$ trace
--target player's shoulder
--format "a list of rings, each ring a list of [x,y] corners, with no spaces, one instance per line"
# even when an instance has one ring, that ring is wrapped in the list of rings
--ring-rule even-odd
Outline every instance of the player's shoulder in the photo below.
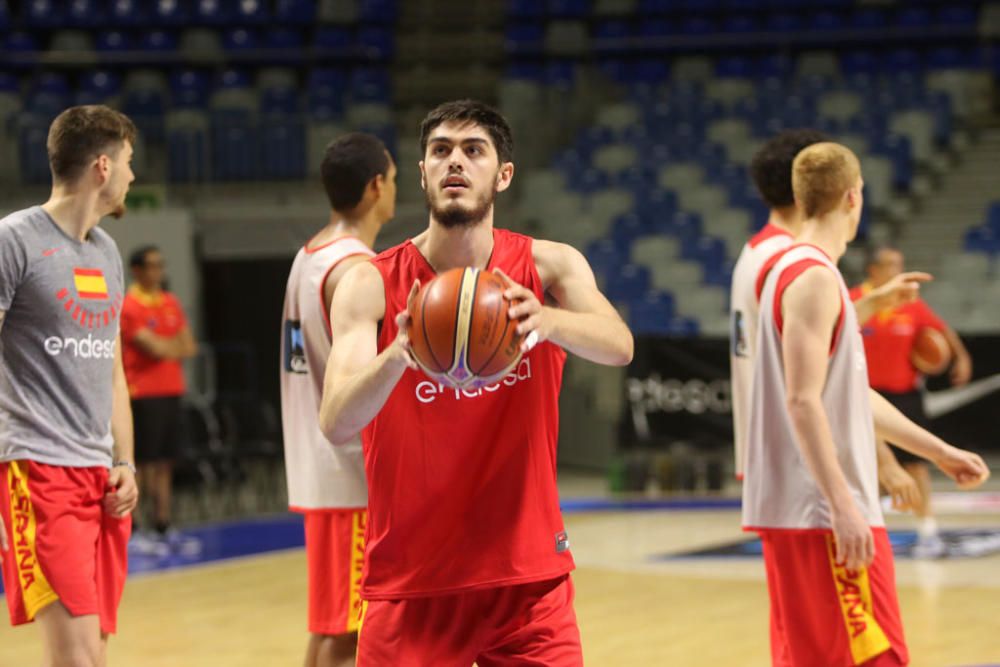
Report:
[[[39,205],[12,212],[0,219],[0,234],[8,235],[12,234],[20,234],[35,228],[39,222],[43,220],[44,213]]]
[[[380,263],[390,263],[399,261],[406,253],[408,249],[412,244],[412,240],[407,240],[378,253],[370,259],[373,262]]]

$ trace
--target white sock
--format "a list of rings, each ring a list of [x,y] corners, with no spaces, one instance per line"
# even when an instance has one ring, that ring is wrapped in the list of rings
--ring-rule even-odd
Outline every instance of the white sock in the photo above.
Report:
[[[918,536],[922,538],[931,538],[937,536],[938,532],[938,526],[935,518],[928,516],[919,520],[917,527]]]

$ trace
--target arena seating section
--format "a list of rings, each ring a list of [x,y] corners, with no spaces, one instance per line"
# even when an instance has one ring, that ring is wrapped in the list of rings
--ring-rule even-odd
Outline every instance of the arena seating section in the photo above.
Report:
[[[640,334],[726,334],[726,306],[732,263],[746,239],[767,215],[748,179],[746,164],[761,141],[783,127],[814,126],[852,147],[863,159],[868,207],[861,234],[867,233],[873,220],[900,220],[923,174],[941,173],[943,155],[960,147],[966,120],[974,112],[983,73],[1000,70],[1000,60],[985,37],[998,34],[1000,6],[964,0],[866,3],[852,0],[508,0],[504,28],[507,71],[498,100],[530,138],[521,142],[518,225],[572,243],[586,252],[606,290]],[[143,130],[137,158],[169,183],[295,181],[314,173],[326,137],[348,128],[372,131],[396,147],[391,71],[400,3],[384,0],[0,0],[0,122],[0,148],[15,146],[18,164],[0,166],[0,177],[43,185],[49,178],[44,148],[47,125],[59,110],[73,103],[106,102],[126,111]],[[968,231],[967,248],[987,258],[1000,251],[1000,205],[982,226]],[[530,140],[533,124],[559,141]]]

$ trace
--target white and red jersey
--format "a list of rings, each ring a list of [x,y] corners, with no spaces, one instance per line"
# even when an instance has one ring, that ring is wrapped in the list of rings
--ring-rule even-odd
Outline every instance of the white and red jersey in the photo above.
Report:
[[[750,397],[752,386],[754,354],[756,349],[757,325],[759,311],[755,286],[757,277],[767,260],[793,243],[793,238],[788,232],[770,222],[752,237],[742,249],[733,271],[730,302],[730,339],[731,398],[733,417],[736,477],[743,479]]]
[[[288,280],[283,312],[281,359],[281,393],[283,434],[289,507],[298,511],[329,508],[364,508],[368,503],[360,436],[350,443],[333,446],[320,430],[318,417],[322,395],[325,369],[331,346],[329,312],[324,297],[325,282],[331,271],[348,256],[374,256],[373,251],[356,237],[340,237],[329,243],[315,248],[303,247],[296,256]]]
[[[833,337],[822,401],[829,422],[838,461],[858,509],[871,526],[884,526],[878,493],[875,439],[864,348],[855,312],[852,308],[848,290],[837,267],[819,248],[809,245],[794,245],[781,254],[760,281],[760,311],[757,348],[754,364],[746,458],[746,477],[743,487],[743,525],[745,529],[827,529],[831,527],[829,506],[806,463],[786,407],[786,391],[782,347],[782,324],[781,303],[784,291],[803,271],[814,266],[825,266],[837,276],[841,293],[841,313]]]

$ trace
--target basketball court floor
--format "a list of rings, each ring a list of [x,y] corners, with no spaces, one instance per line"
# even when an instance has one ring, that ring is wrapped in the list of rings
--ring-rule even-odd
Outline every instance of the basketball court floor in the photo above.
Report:
[[[763,566],[751,537],[739,531],[739,512],[734,500],[620,502],[578,497],[565,500],[566,522],[576,560],[577,608],[587,664],[594,667],[649,666],[768,666],[768,605]],[[121,611],[119,633],[111,642],[111,667],[268,667],[301,664],[305,639],[305,565],[300,524],[296,517],[278,517],[195,529],[203,544],[202,552],[164,558],[134,557]],[[939,495],[940,521],[953,548],[950,558],[917,562],[905,556],[912,537],[907,517],[889,516],[897,554],[897,578],[907,637],[915,667],[1000,666],[1000,493]],[[40,665],[36,627],[10,628],[0,624],[0,667]]]

